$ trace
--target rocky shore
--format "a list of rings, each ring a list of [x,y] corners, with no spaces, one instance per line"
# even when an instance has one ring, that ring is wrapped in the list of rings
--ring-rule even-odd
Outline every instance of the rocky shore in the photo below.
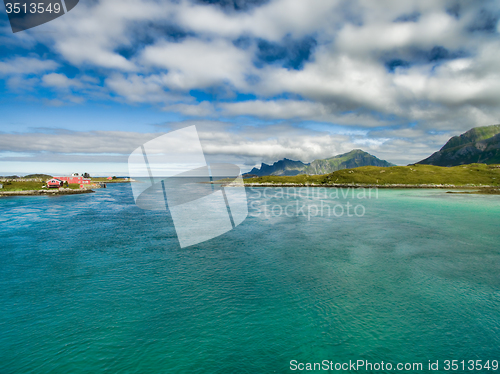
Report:
[[[0,197],[3,196],[40,196],[67,195],[91,193],[95,191],[88,189],[77,189],[62,188],[58,189],[37,190],[15,191],[0,191]]]

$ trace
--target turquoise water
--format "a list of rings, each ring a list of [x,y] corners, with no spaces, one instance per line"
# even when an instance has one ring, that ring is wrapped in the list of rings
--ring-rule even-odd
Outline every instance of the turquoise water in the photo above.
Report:
[[[500,360],[500,196],[450,195],[438,190],[380,190],[377,198],[367,199],[300,196],[281,198],[270,188],[266,197],[256,189],[246,191],[254,207],[269,203],[272,210],[268,215],[250,208],[250,216],[232,231],[196,246],[180,249],[170,217],[166,213],[140,210],[134,205],[129,185],[112,185],[93,194],[75,196],[0,198],[0,373],[291,373],[289,361],[307,362],[363,360],[395,363],[421,362],[426,373],[428,361],[439,360],[442,373],[444,360]],[[364,205],[364,216],[279,215],[278,204],[283,208],[297,201],[308,206],[320,203]]]

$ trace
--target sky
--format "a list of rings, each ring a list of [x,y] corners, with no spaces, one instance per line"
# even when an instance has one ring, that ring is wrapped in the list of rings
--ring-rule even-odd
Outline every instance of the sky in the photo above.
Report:
[[[91,175],[127,175],[127,157],[145,142],[176,129],[196,124],[205,155],[212,161],[237,163],[245,172],[262,162],[271,163],[285,157],[306,162],[336,155],[358,148],[400,166],[417,162],[441,148],[449,138],[475,127],[500,124],[500,2],[483,0],[181,0],[80,0],[79,4],[65,15],[45,24],[17,33],[12,33],[4,5],[0,6],[0,175],[36,173],[63,174],[88,171]]]

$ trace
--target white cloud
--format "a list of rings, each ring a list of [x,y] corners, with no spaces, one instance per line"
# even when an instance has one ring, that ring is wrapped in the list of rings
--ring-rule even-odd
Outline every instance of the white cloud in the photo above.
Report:
[[[168,91],[167,79],[165,74],[142,76],[135,74],[124,75],[120,74],[114,74],[105,80],[106,86],[115,93],[127,99],[128,101],[142,103],[157,103],[168,102],[174,100],[180,100],[179,96]]]
[[[19,93],[24,93],[32,91],[35,91],[36,86],[39,84],[39,79],[35,77],[29,78],[24,77],[20,75],[14,75],[7,78],[6,82],[9,89],[14,92]]]
[[[367,127],[383,126],[388,124],[388,120],[382,120],[368,113],[356,113],[352,112],[340,113],[334,104],[327,104],[311,101],[289,100],[279,99],[281,100],[269,100],[265,101],[261,100],[246,101],[231,103],[222,103],[217,106],[223,116],[252,116],[267,119],[287,119],[306,120],[333,123],[337,125],[353,125]]]
[[[63,74],[53,73],[42,76],[42,80],[43,84],[53,87],[60,88],[80,87],[83,85],[78,80],[69,78]]]
[[[252,115],[257,117],[277,119],[305,118],[318,117],[325,113],[325,107],[319,103],[293,100],[272,100],[268,101],[257,100],[253,101],[248,101],[232,103],[224,103],[219,105],[224,114],[232,116],[245,115]]]
[[[168,105],[163,108],[166,111],[181,113],[188,116],[197,116],[201,117],[208,116],[213,116],[216,114],[215,110],[214,105],[206,101],[204,101],[198,104],[186,104],[184,103]]]
[[[154,1],[142,0],[104,0],[93,3],[86,4],[82,2],[73,10],[56,22],[48,23],[47,27],[56,33],[54,47],[66,60],[78,66],[88,64],[100,67],[125,71],[133,71],[138,70],[133,62],[116,52],[116,48],[120,46],[131,46],[130,43],[133,38],[133,29],[128,28],[137,22],[158,20],[165,16],[168,8]]]
[[[307,161],[328,157],[349,151],[356,147],[347,135],[339,135],[322,132],[312,132],[308,130],[287,125],[279,125],[280,135],[276,135],[276,127],[255,128],[251,126],[235,129],[225,123],[200,121],[179,123],[180,127],[196,124],[202,145],[208,159],[229,162],[257,163],[262,160],[270,162],[285,157]],[[24,154],[24,160],[27,154],[33,154],[35,159],[30,160],[50,161],[71,160],[72,155],[79,155],[83,160],[97,162],[109,162],[111,156],[124,155],[128,156],[132,151],[144,143],[162,134],[146,134],[131,132],[110,132],[100,131],[82,132],[66,131],[27,133],[2,133],[0,137],[0,148],[7,152],[16,152]],[[11,154],[8,159],[13,159]]]
[[[164,68],[169,71],[165,76],[165,84],[174,89],[187,90],[195,88],[204,88],[228,83],[240,88],[246,87],[245,75],[252,71],[251,56],[249,52],[237,48],[231,43],[224,40],[206,41],[190,38],[181,43],[174,43],[162,42],[146,47],[140,59],[145,64]]]
[[[217,8],[200,5],[194,5],[184,0],[176,10],[176,18],[180,24],[198,33],[204,33],[214,36],[220,36],[232,38],[236,38],[242,35],[250,35],[274,41],[278,41],[288,34],[296,37],[300,37],[315,32],[322,27],[326,28],[330,26],[333,20],[338,20],[335,11],[336,6],[342,3],[341,1],[323,0],[278,0],[272,1],[247,13],[237,14],[228,14]]]
[[[56,69],[59,64],[52,60],[43,60],[38,58],[32,57],[15,57],[0,62],[0,75],[6,75],[21,74],[25,75],[30,74],[34,74]]]
[[[239,164],[247,171],[253,166],[264,162],[271,163],[280,159],[286,158],[308,162],[318,159],[322,159],[348,152],[353,149],[360,148],[382,159],[401,165],[420,161],[442,147],[449,138],[461,132],[453,129],[446,132],[437,132],[414,127],[403,127],[392,129],[370,129],[367,134],[359,131],[346,132],[339,128],[336,133],[286,124],[267,126],[244,126],[216,121],[199,121],[195,120],[169,124],[158,128],[161,132],[146,133],[115,131],[95,131],[81,132],[62,130],[28,133],[0,133],[0,149],[8,153],[1,158],[2,161],[20,161],[19,154],[27,162],[87,162],[108,163],[125,162],[129,154],[142,144],[167,132],[195,124],[208,162],[227,162]]]
[[[44,152],[55,154],[128,154],[145,142],[159,135],[157,134],[147,134],[128,132],[106,132],[100,131],[80,132],[64,130],[55,130],[57,131],[45,132],[19,133],[1,133],[0,140],[0,149],[9,152],[19,152],[23,153]],[[60,155],[54,158],[60,160]]]
[[[337,53],[329,48],[325,47],[319,49],[316,53],[314,63],[306,64],[303,70],[298,71],[281,68],[268,67],[263,69],[261,82],[258,88],[267,95],[273,96],[283,92],[293,92],[311,100],[322,102],[339,111],[353,110],[361,107],[379,110],[383,112],[388,112],[394,109],[396,98],[398,94],[391,82],[391,77],[387,75],[383,67],[368,59],[363,60],[354,58],[348,55]]]
[[[336,44],[341,51],[366,55],[371,53],[392,50],[402,48],[422,48],[429,49],[437,45],[453,48],[461,46],[463,42],[462,25],[458,20],[446,13],[443,8],[442,11],[438,13],[433,12],[422,16],[418,22],[406,22],[402,23],[386,22],[378,20],[363,26],[347,25],[339,32]]]

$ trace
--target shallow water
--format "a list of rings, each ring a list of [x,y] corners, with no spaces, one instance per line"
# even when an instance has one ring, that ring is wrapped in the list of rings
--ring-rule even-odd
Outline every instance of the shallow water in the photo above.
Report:
[[[310,192],[285,198],[275,189],[248,189],[250,215],[241,225],[221,236],[195,246],[180,249],[169,213],[141,210],[135,206],[129,185],[112,185],[93,194],[46,197],[12,197],[0,199],[0,373],[290,373],[290,360],[305,362],[367,360],[374,362],[421,362],[426,373],[428,362],[439,360],[442,373],[444,360],[500,360],[500,196],[446,194],[443,190],[378,190],[378,198],[360,199],[355,196],[317,196]],[[364,206],[363,216],[307,215],[307,208],[320,204]],[[293,210],[294,204],[305,205],[306,216]],[[278,214],[290,204],[290,215]]]

